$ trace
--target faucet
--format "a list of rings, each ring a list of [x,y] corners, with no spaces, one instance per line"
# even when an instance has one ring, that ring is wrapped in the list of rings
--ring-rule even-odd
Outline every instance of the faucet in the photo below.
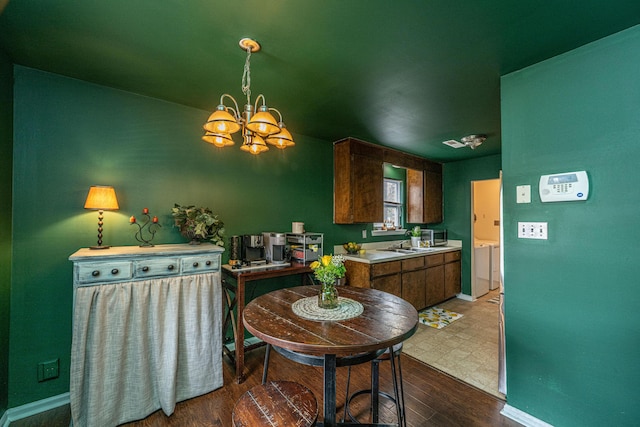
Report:
[[[404,240],[399,243],[400,244],[393,245],[392,244],[391,249],[403,249],[403,245],[408,242],[410,241],[408,240]]]

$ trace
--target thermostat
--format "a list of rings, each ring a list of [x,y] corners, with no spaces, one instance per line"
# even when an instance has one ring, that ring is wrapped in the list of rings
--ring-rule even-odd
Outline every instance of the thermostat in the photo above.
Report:
[[[539,183],[539,194],[542,202],[576,201],[583,200],[587,200],[589,193],[589,181],[586,171],[573,172],[548,175],[541,175]]]

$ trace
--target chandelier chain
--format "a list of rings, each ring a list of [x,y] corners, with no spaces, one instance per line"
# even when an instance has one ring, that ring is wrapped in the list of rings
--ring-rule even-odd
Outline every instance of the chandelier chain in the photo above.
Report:
[[[250,66],[251,48],[247,48],[247,55],[244,67],[243,75],[242,80],[242,91],[247,97],[247,105],[251,104],[250,96],[251,98],[251,88],[250,90],[251,83]]]

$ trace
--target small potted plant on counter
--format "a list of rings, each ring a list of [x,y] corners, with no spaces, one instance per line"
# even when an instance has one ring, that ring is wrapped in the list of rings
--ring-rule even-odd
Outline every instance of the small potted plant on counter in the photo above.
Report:
[[[203,241],[208,240],[219,246],[224,246],[224,242],[223,238],[224,232],[224,223],[209,208],[190,206],[182,206],[176,203],[172,209],[172,215],[174,218],[175,224],[179,229],[181,234],[190,240],[190,244],[199,244]]]
[[[419,247],[422,233],[421,231],[420,226],[414,226],[410,231],[409,229],[409,233],[411,237],[411,246],[414,247]]]

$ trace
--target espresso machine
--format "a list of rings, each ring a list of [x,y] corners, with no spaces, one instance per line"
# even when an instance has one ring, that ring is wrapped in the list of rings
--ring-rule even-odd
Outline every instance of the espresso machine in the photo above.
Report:
[[[265,248],[265,255],[268,263],[277,264],[285,264],[288,260],[286,241],[286,233],[264,232],[263,237]]]
[[[263,235],[243,235],[242,244],[242,262],[244,265],[251,266],[263,265],[267,263],[265,256],[265,247],[263,239]]]

